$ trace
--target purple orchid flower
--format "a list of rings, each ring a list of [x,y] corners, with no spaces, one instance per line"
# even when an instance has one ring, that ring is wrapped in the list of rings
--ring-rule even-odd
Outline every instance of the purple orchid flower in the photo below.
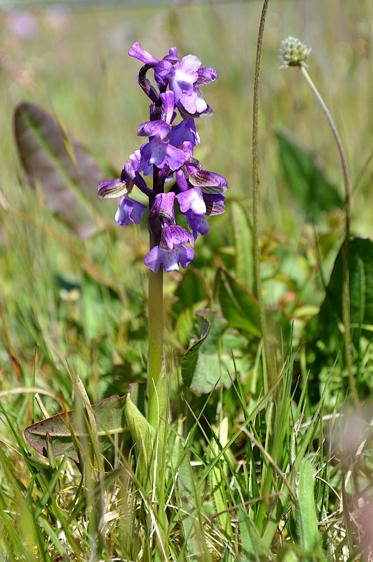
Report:
[[[121,200],[115,216],[115,220],[118,225],[122,226],[126,226],[130,224],[140,224],[143,217],[146,211],[146,206],[124,195]]]
[[[194,119],[211,111],[200,92],[200,88],[214,81],[218,75],[213,68],[203,67],[201,62],[195,55],[187,55],[180,59],[176,47],[170,48],[168,54],[161,59],[154,57],[136,41],[129,50],[129,55],[141,61],[143,65],[139,73],[139,85],[150,99],[149,120],[140,124],[137,131],[139,136],[148,138],[147,142],[134,152],[126,162],[119,178],[103,182],[99,185],[98,194],[101,198],[121,197],[115,217],[116,223],[121,226],[141,223],[146,211],[146,206],[128,196],[136,186],[149,198],[149,209],[148,224],[151,236],[151,248],[144,261],[145,265],[154,272],[161,268],[170,272],[186,266],[194,259],[194,242],[198,235],[206,235],[208,231],[207,217],[223,213],[225,209],[224,194],[228,187],[226,179],[221,175],[203,168],[193,156],[193,150],[200,142]],[[175,200],[186,221],[187,229],[176,224],[175,213]],[[146,176],[153,176],[152,189],[146,182]],[[153,83],[147,76],[149,69],[155,73]]]
[[[161,267],[167,272],[179,270],[179,263],[184,269],[194,259],[194,251],[193,247],[194,240],[190,233],[180,226],[174,224],[172,225],[164,225],[162,230],[160,244],[154,246],[147,255],[144,261],[145,265],[150,269],[155,272]]]

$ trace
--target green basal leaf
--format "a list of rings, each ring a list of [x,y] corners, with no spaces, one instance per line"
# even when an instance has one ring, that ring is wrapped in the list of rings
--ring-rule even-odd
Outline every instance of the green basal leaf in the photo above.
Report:
[[[73,229],[80,238],[88,238],[102,229],[103,225],[102,211],[97,200],[97,185],[105,179],[103,172],[91,156],[78,142],[69,139],[58,121],[50,114],[36,104],[28,102],[22,102],[15,108],[14,119],[14,133],[20,159],[31,185],[35,188],[39,185],[43,192],[46,204],[53,212]]]
[[[208,393],[223,386],[229,387],[235,376],[235,371],[234,364],[229,354],[223,353],[223,335],[227,327],[227,322],[214,311],[210,310],[201,310],[198,314],[202,319],[202,325],[201,334],[186,352],[182,359],[182,374],[184,383],[192,390],[199,393]]]
[[[54,457],[60,456],[65,454],[74,460],[78,461],[78,454],[75,448],[75,444],[76,440],[82,437],[88,437],[88,432],[82,430],[82,425],[81,420],[84,409],[80,411],[72,411],[65,413],[61,413],[27,427],[24,431],[25,438],[29,445],[42,455],[48,457],[48,452],[52,449]],[[103,438],[108,437],[103,443],[103,448],[110,446],[111,441],[110,436],[121,433],[125,430],[124,415],[124,405],[125,397],[113,396],[104,400],[93,406],[96,421],[97,433],[99,437]]]

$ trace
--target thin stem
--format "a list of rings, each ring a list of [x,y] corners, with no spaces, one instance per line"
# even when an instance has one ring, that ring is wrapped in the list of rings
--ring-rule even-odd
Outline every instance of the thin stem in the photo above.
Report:
[[[340,159],[344,184],[345,200],[344,208],[345,210],[345,237],[343,247],[343,272],[342,295],[342,313],[344,328],[344,341],[346,365],[348,373],[350,390],[355,404],[358,404],[358,395],[353,371],[352,350],[350,327],[350,311],[349,248],[350,236],[351,214],[351,188],[347,161],[341,140],[335,124],[328,108],[317,88],[303,63],[300,67],[302,73],[311,89],[325,116],[336,143]]]
[[[148,420],[151,425],[156,428],[157,432],[160,432],[160,421],[165,419],[167,412],[167,394],[164,388],[165,382],[165,378],[162,372],[163,362],[163,328],[164,324],[163,311],[163,271],[161,268],[156,272],[149,271],[149,300],[148,304],[149,326],[148,369]]]
[[[267,368],[271,386],[274,381],[274,364],[269,342],[267,329],[264,303],[262,297],[262,291],[260,273],[260,251],[259,228],[259,188],[260,184],[258,168],[258,131],[260,82],[260,75],[262,48],[265,24],[269,0],[264,0],[262,8],[257,41],[257,45],[253,95],[253,112],[252,135],[252,215],[253,237],[253,263],[254,293],[257,299],[259,309],[261,330],[263,342],[265,361]]]

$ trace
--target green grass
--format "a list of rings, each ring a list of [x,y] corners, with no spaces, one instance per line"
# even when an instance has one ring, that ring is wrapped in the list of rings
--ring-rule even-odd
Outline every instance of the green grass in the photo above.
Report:
[[[274,387],[269,382],[251,299],[250,162],[251,104],[254,61],[260,2],[75,12],[65,30],[53,32],[39,10],[39,34],[27,41],[18,41],[0,27],[1,112],[0,197],[0,561],[123,560],[281,561],[288,562],[369,560],[369,510],[361,509],[372,501],[372,326],[359,323],[353,332],[354,372],[362,404],[358,411],[348,407],[350,400],[341,333],[329,307],[319,323],[318,314],[343,235],[343,210],[336,208],[322,213],[315,224],[309,221],[308,209],[280,163],[276,130],[285,126],[314,154],[331,185],[343,196],[337,153],[320,112],[297,70],[280,70],[277,51],[283,37],[296,34],[312,47],[310,69],[329,105],[343,139],[354,183],[352,233],[363,238],[371,235],[372,125],[371,99],[373,72],[370,3],[272,1],[264,41],[260,113],[261,239],[263,294],[268,310],[268,328],[277,368]],[[101,439],[99,418],[92,415],[91,406],[109,396],[130,393],[132,403],[144,412],[147,361],[146,274],[142,261],[147,249],[147,228],[109,229],[83,242],[45,207],[40,189],[32,193],[23,178],[12,134],[12,113],[18,100],[32,100],[58,115],[67,130],[106,163],[118,169],[137,144],[136,129],[148,110],[134,79],[138,66],[125,52],[135,38],[158,56],[174,43],[182,54],[192,52],[219,71],[219,80],[205,94],[216,115],[198,123],[202,142],[198,155],[206,166],[226,176],[231,186],[227,214],[212,219],[207,239],[197,243],[195,262],[185,273],[166,275],[166,370],[171,379],[171,420],[164,438],[167,447],[162,458],[149,446],[147,427],[136,409],[132,428],[127,407],[122,431]],[[24,441],[24,428],[61,411],[74,410],[71,438],[77,460],[55,454],[56,441],[48,437],[45,458]],[[202,335],[201,320],[196,311],[212,309],[210,336],[198,349],[199,367],[191,373],[187,348]],[[367,273],[353,278],[366,283],[358,294],[369,320],[373,296],[370,263],[359,254],[358,265]],[[103,201],[104,215],[111,217],[115,207]],[[194,389],[206,384],[204,395]]]

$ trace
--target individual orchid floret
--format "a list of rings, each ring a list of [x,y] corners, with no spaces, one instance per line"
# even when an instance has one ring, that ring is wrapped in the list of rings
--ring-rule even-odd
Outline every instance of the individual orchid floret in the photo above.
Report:
[[[130,193],[138,178],[138,172],[140,168],[141,157],[140,150],[136,150],[129,158],[124,165],[120,178],[117,178],[112,180],[101,182],[98,187],[98,196],[101,198],[115,198],[120,197],[128,193]]]
[[[147,255],[144,261],[145,265],[151,270],[155,272],[162,268],[167,272],[179,270],[179,264],[184,268],[194,259],[194,252],[193,245],[194,241],[192,235],[185,229],[175,224],[171,225],[165,224],[162,229],[160,244],[154,246]]]
[[[150,68],[154,68],[154,77],[160,89],[164,90],[168,87],[174,92],[175,98],[175,104],[182,111],[192,116],[198,116],[211,110],[208,105],[201,95],[199,88],[212,82],[217,79],[217,72],[212,67],[203,67],[200,59],[193,55],[188,55],[179,60],[176,48],[170,49],[169,53],[161,60],[154,57],[143,48],[140,43],[136,42],[132,46],[127,53],[133,57],[138,59]]]
[[[130,224],[140,224],[143,217],[146,211],[146,206],[129,197],[125,196],[121,198],[121,200],[115,216],[115,220],[118,225],[123,226],[127,226]]]

